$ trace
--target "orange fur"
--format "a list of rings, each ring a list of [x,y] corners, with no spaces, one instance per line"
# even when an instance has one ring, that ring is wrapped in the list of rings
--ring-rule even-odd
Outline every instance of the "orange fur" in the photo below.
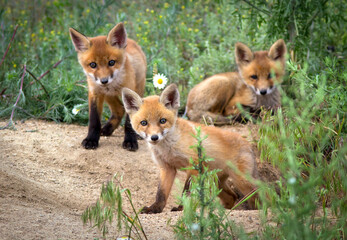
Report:
[[[239,104],[249,108],[253,111],[259,110],[262,106],[268,109],[276,109],[281,106],[280,94],[275,85],[281,82],[285,69],[285,60],[286,46],[283,40],[280,39],[273,44],[269,51],[261,51],[253,52],[245,45],[241,43],[236,43],[235,48],[236,62],[240,72],[232,72],[217,74],[210,77],[198,84],[189,92],[187,102],[186,112],[189,119],[193,121],[199,122],[204,118],[218,124],[225,124],[233,122],[231,118],[237,116],[240,112],[236,105]]]
[[[107,36],[87,37],[70,27],[70,36],[77,52],[79,62],[87,76],[90,113],[90,120],[88,136],[82,143],[86,149],[98,147],[99,135],[111,135],[113,131],[117,128],[125,112],[120,97],[122,88],[126,87],[133,90],[142,96],[144,92],[146,72],[146,58],[141,48],[135,41],[128,39],[123,23],[119,23],[109,32]],[[104,100],[108,104],[112,114],[108,123],[100,130],[100,118],[103,108]],[[91,114],[96,114],[99,116],[91,116]],[[96,106],[96,110],[91,109]],[[132,151],[137,149],[128,149]]]
[[[177,170],[189,166],[189,159],[198,160],[196,152],[190,146],[195,144],[196,139],[192,136],[196,134],[196,127],[201,126],[202,136],[208,135],[207,139],[202,142],[207,156],[215,160],[208,163],[209,169],[222,169],[218,174],[219,180],[219,186],[222,190],[220,197],[225,207],[230,208],[234,205],[236,194],[231,190],[226,181],[230,177],[237,189],[246,195],[254,189],[255,185],[245,179],[244,175],[256,177],[257,173],[255,158],[251,145],[237,133],[224,130],[211,126],[204,126],[181,118],[177,118],[177,112],[179,105],[179,94],[176,85],[172,84],[165,89],[160,97],[156,96],[150,96],[143,99],[134,92],[128,89],[123,89],[123,100],[126,110],[130,117],[132,125],[135,131],[147,141],[154,160],[160,167],[160,181],[155,203],[150,206],[143,209],[144,213],[154,213],[161,212],[165,205],[171,189]],[[228,166],[228,162],[232,163],[241,173],[236,173]],[[255,208],[255,197],[249,201],[250,207]],[[191,174],[196,174],[196,171],[188,171],[188,179]]]

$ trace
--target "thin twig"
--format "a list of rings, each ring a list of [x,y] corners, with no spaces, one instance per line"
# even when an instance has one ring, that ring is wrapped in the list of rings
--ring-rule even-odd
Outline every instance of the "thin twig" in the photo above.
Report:
[[[271,16],[270,12],[266,10],[262,9],[259,8],[247,0],[243,0],[243,1],[252,7],[265,14],[269,16]]]
[[[4,54],[1,60],[0,65],[1,66],[8,52],[12,42],[14,39],[18,26],[17,24],[16,26],[13,33],[12,37]]]
[[[253,190],[246,195],[235,204],[231,210],[233,210],[240,205],[247,199],[251,196],[256,192],[257,192],[258,188],[254,188]]]
[[[63,57],[62,59],[55,63],[52,68],[48,69],[48,70],[36,79],[40,80],[41,79],[46,75],[53,69],[57,67],[64,59]]]
[[[21,107],[18,106],[14,107],[22,111],[28,115],[32,118],[36,119],[37,117],[33,115]]]
[[[40,81],[40,80],[36,78],[36,77],[32,72],[27,69],[26,71],[30,74],[28,75],[31,75],[35,80],[36,81],[40,84],[43,89],[48,96],[49,98],[49,96],[48,92],[44,86]]]
[[[24,78],[26,71],[26,65],[24,65],[23,73],[21,78],[21,82],[20,89],[17,99],[13,107],[10,119],[8,123],[5,127],[1,127],[0,130],[2,130],[8,128],[11,123],[14,127],[13,122],[13,118],[14,112],[16,108],[16,106],[19,100],[22,93]]]

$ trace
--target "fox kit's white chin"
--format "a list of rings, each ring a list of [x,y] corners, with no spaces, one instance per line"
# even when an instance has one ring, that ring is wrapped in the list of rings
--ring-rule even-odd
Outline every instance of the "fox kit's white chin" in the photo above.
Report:
[[[153,145],[156,145],[160,142],[158,141],[150,141],[152,140],[148,141],[149,143]]]
[[[95,75],[84,70],[85,74],[91,78],[95,83],[101,86],[106,86],[113,82],[113,81],[117,81],[117,78],[120,83],[121,79],[121,69],[116,69],[110,76],[102,78],[96,77]]]
[[[264,89],[260,89],[256,88],[253,86],[251,86],[251,87],[255,93],[255,94],[261,96],[261,95],[265,96],[263,95],[268,95],[270,94],[275,90],[276,86],[274,86]]]

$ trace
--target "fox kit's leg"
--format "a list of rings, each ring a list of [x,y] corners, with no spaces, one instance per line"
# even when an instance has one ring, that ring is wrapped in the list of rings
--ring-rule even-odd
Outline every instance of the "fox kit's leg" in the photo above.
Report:
[[[247,177],[256,177],[257,173],[255,167],[250,169],[249,164],[253,162],[254,162],[254,156],[248,155],[241,156],[241,158],[237,161],[244,164],[248,164],[248,166],[238,166],[238,167],[241,172],[242,176],[239,174],[234,173],[230,168],[229,176],[232,178],[233,183],[237,190],[238,190],[245,196],[247,195],[257,188],[256,186],[246,179],[245,175],[250,175]],[[256,209],[256,204],[257,195],[253,195],[248,201],[249,208],[252,209]]]
[[[103,128],[102,127],[101,134],[103,136],[110,136],[113,132],[119,125],[124,115],[125,110],[118,96],[111,96],[113,97],[106,96],[105,99],[108,104],[111,111],[111,116],[110,118]]]
[[[204,124],[213,124],[217,123],[222,124],[227,124],[232,122],[232,119],[228,117],[226,117],[218,113],[214,113],[205,109],[188,109],[187,111],[187,115],[190,121],[198,122]]]
[[[173,182],[177,172],[175,168],[165,167],[167,168],[161,168],[160,171],[160,181],[157,192],[156,197],[156,201],[149,207],[144,207],[141,212],[141,213],[145,213],[149,214],[154,213],[161,213],[165,206],[173,184]]]
[[[122,145],[124,149],[126,149],[130,151],[136,151],[138,148],[137,135],[133,128],[132,128],[129,116],[130,115],[126,114],[126,119],[124,128],[125,134],[124,140]]]
[[[198,173],[198,172],[194,170],[191,170],[187,171],[187,174],[186,179],[182,193],[182,196],[185,192],[188,196],[190,194],[190,190],[191,178],[192,175],[197,175]],[[183,205],[180,204],[179,206],[175,207],[172,208],[171,211],[182,211],[183,209]]]
[[[99,139],[100,139],[101,125],[100,118],[103,108],[104,96],[102,95],[94,95],[93,93],[89,92],[88,101],[89,99],[89,123],[88,134],[86,138],[82,141],[82,145],[87,149],[94,149],[98,147]]]
[[[219,188],[222,190],[219,195],[218,195],[224,207],[228,209],[231,209],[234,205],[237,198],[237,194],[233,191],[227,183],[228,175],[223,175],[219,177]]]
[[[224,113],[224,115],[228,116],[231,115],[238,115],[240,112],[238,108],[237,107],[237,103],[238,103],[244,106],[253,107],[256,105],[256,97],[252,90],[249,87],[245,86],[244,87],[240,89],[230,101],[226,107]]]
[[[256,189],[256,186],[252,184],[244,178],[240,176],[236,176],[236,177],[232,179],[234,180],[233,182],[236,188],[245,196],[252,192],[252,191]],[[252,196],[248,201],[249,208],[252,209],[256,209],[256,202],[257,196]]]
[[[108,136],[112,134],[114,130],[118,127],[120,123],[125,111],[123,105],[118,97],[106,97],[106,102],[108,103],[111,110],[112,114],[109,120],[106,124],[102,129],[101,131],[101,135]],[[127,114],[124,128],[125,134],[124,140],[122,146],[126,149],[131,151],[135,151],[138,149],[137,136],[135,132],[132,128],[128,114]]]

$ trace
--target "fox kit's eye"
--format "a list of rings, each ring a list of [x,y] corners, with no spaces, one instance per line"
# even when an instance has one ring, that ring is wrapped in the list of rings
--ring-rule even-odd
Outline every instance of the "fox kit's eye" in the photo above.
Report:
[[[268,75],[268,79],[269,79],[273,78],[273,74],[269,73]]]
[[[160,121],[161,124],[165,124],[167,120],[165,118],[161,118]]]
[[[250,77],[255,80],[259,79],[258,78],[257,75],[251,75]]]
[[[108,66],[114,66],[115,62],[115,60],[110,60],[108,64],[110,65]]]
[[[139,123],[143,126],[146,126],[148,124],[146,120],[143,120]]]
[[[96,68],[97,64],[94,62],[92,62],[89,64],[91,68]]]

